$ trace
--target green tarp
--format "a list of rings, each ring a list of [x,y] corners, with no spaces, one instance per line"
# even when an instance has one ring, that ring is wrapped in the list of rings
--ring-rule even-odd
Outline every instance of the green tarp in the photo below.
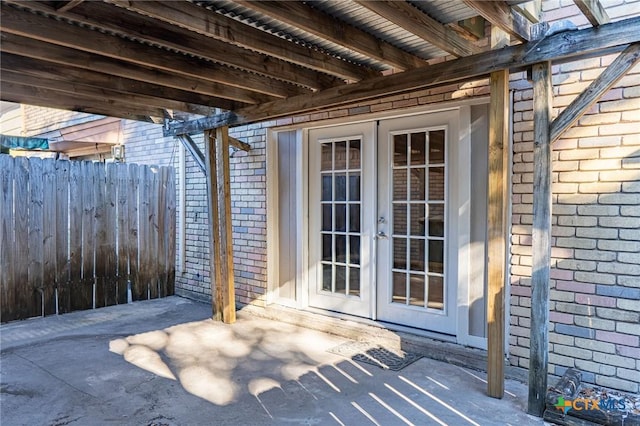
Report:
[[[48,150],[49,148],[48,139],[42,138],[25,137],[4,135],[0,135],[0,145],[2,148],[2,153],[9,149],[20,149],[33,150],[37,149],[44,150]]]

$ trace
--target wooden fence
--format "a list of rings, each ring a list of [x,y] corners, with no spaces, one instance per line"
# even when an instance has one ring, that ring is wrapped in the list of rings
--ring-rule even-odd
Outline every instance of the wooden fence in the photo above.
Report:
[[[0,154],[0,320],[4,322],[12,320],[94,308],[171,295],[174,291],[175,265],[175,181],[173,169],[166,167],[153,167],[131,164],[81,162],[19,157],[15,158]]]

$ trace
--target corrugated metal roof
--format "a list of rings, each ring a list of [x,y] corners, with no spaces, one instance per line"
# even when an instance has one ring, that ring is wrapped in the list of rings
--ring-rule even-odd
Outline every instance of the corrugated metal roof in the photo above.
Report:
[[[307,2],[310,6],[319,10],[339,20],[346,22],[391,44],[424,59],[429,59],[446,55],[447,53],[407,31],[393,23],[350,0],[315,0]],[[319,49],[340,58],[380,70],[388,69],[389,67],[375,60],[287,24],[280,22],[265,15],[228,0],[194,1],[225,15],[286,39]],[[445,23],[455,22],[478,15],[461,1],[442,0],[430,0],[426,1],[411,1],[412,4],[438,21]]]

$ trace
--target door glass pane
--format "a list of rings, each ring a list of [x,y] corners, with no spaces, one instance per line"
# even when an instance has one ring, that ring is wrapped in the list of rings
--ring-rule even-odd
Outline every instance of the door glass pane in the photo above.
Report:
[[[393,279],[392,303],[406,304],[407,297],[406,296],[406,274],[399,272],[393,272]]]
[[[361,161],[360,140],[350,140],[349,143],[349,169],[359,169],[360,167]]]
[[[400,235],[405,235],[407,228],[407,204],[393,204],[393,233]]]
[[[349,232],[360,232],[360,204],[349,204]]]
[[[445,161],[445,134],[444,130],[439,130],[435,131],[429,131],[429,164],[443,164]]]
[[[360,174],[352,172],[349,175],[349,201],[361,201],[360,186]]]
[[[409,191],[411,200],[425,200],[426,191],[425,185],[426,187],[425,168],[412,168],[411,171],[410,187]]]
[[[393,200],[407,200],[407,169],[394,169],[393,172],[393,190],[392,188],[393,196]]]
[[[332,197],[332,179],[331,175],[326,175],[326,174],[322,176],[321,181],[321,194],[322,192],[321,199],[323,201],[331,201]]]
[[[435,237],[444,237],[444,204],[429,204],[428,209],[428,235]]]
[[[330,264],[324,264],[323,262],[322,267],[322,290],[327,291],[331,291],[332,289],[332,265]]]
[[[393,166],[407,166],[407,150],[408,148],[407,137],[406,133],[401,135],[395,135],[393,138]]]
[[[347,146],[346,141],[334,142],[334,155],[335,157],[333,170],[345,170],[347,163]]]
[[[356,265],[360,264],[360,236],[350,236],[349,239],[350,250],[349,248],[350,253],[349,264]]]
[[[332,262],[332,235],[330,234],[323,234],[322,237],[322,261]]]
[[[338,293],[346,294],[346,272],[347,270],[345,266],[337,265],[335,267],[336,271],[335,284],[335,292]]]
[[[429,272],[438,273],[442,274],[444,271],[444,241],[440,240],[429,240],[429,250],[428,254],[429,262],[429,266],[428,268]]]
[[[335,200],[340,201],[346,201],[346,174],[335,174]]]
[[[426,134],[423,132],[411,134],[411,165],[422,165],[426,163]]]
[[[331,231],[332,227],[332,205],[330,204],[323,204],[322,207],[322,226],[321,230],[324,231]]]
[[[332,143],[326,143],[322,144],[321,153],[321,171],[331,170],[333,161],[332,160]]]
[[[444,200],[445,190],[444,167],[430,167],[429,170],[429,200]]]
[[[416,271],[425,272],[425,240],[421,239],[410,239],[410,270]]]
[[[346,204],[335,204],[335,231],[344,232],[346,231]]]
[[[360,296],[360,268],[350,267],[349,270],[349,295],[354,296]]]
[[[429,284],[428,293],[428,308],[437,309],[441,310],[444,309],[444,299],[443,297],[444,293],[443,278],[438,276],[429,276],[428,279]]]
[[[410,235],[419,236],[425,236],[425,204],[422,203],[418,204],[410,204]]]
[[[425,307],[425,276],[423,275],[411,274],[409,277],[410,282],[409,283],[410,288],[409,291],[410,298],[409,299],[409,304],[414,306],[418,306]]]
[[[407,240],[403,238],[393,238],[393,268],[398,269],[407,269],[406,251],[407,247]]]
[[[347,242],[345,235],[339,235],[334,235],[335,243],[335,262],[346,263],[347,259],[347,246],[346,248]]]

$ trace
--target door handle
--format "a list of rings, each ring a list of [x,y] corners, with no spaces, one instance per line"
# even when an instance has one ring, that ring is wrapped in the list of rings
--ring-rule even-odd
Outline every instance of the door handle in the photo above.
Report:
[[[387,234],[383,231],[379,231],[377,235],[376,236],[377,239],[387,239],[389,238]]]

